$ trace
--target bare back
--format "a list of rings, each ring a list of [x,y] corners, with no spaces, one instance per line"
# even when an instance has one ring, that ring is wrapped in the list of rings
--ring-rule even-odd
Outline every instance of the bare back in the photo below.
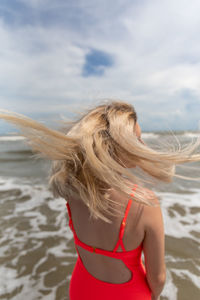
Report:
[[[120,226],[122,220],[121,217],[109,217],[114,223],[109,224],[101,220],[93,220],[89,219],[89,213],[88,209],[80,199],[70,199],[69,203],[71,211],[74,228],[79,239],[84,243],[109,251],[113,251],[114,248],[118,239]],[[131,272],[123,262],[123,261],[115,258],[97,254],[96,253],[92,253],[77,245],[77,248],[80,256],[85,267],[90,274],[100,280],[113,283],[124,283],[129,281],[132,275]],[[145,205],[133,201],[126,221],[126,225],[123,238],[123,243],[127,252],[137,248],[140,244],[145,242],[145,235],[151,222],[155,217],[154,211],[152,209],[148,210]],[[110,194],[110,198],[123,204],[124,208],[123,207],[124,212],[129,198],[121,196],[118,192],[112,191]],[[117,251],[123,251],[120,246]],[[160,226],[160,223],[155,226]],[[148,219],[147,215],[148,212]]]

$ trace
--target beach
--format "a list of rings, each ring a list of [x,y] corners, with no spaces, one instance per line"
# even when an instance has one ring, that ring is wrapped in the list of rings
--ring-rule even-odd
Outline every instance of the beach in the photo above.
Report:
[[[48,187],[48,182],[47,178],[50,166],[50,162],[43,159],[34,159],[29,146],[24,143],[24,138],[19,136],[0,136],[0,299],[23,300],[27,299],[32,300],[40,299],[47,300],[69,300],[68,289],[71,276],[77,257],[74,245],[72,232],[68,226],[68,217],[64,199],[60,198],[54,199]],[[175,177],[173,182],[169,184],[162,183],[156,186],[155,191],[159,198],[163,214],[165,230],[165,256],[167,271],[167,277],[165,286],[161,295],[161,300],[200,300],[200,229],[199,225],[200,217],[200,181],[189,181]],[[147,145],[154,147],[158,143],[174,142],[174,138],[168,134],[152,132],[142,134],[142,138]],[[183,175],[194,177],[200,176],[200,162],[185,164],[177,167],[177,173]],[[176,133],[181,145],[189,143],[200,134],[192,132]]]

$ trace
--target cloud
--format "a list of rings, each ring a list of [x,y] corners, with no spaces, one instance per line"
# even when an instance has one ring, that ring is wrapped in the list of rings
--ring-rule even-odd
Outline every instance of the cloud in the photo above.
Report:
[[[200,115],[195,109],[200,101],[200,86],[199,82],[200,72],[200,43],[198,29],[200,25],[199,13],[200,1],[194,0],[192,5],[186,0],[178,0],[150,1],[146,0],[136,1],[127,0],[109,1],[101,0],[95,1],[87,0],[67,1],[33,0],[27,1],[23,0],[7,1],[3,0],[0,5],[0,41],[1,45],[0,66],[0,107],[23,113],[59,114],[84,106],[95,104],[99,99],[111,97],[128,101],[133,104],[138,112],[142,130],[159,128],[163,129],[168,127],[174,128],[178,127],[195,129]],[[187,116],[187,127],[185,121],[187,109],[193,110],[195,116]]]

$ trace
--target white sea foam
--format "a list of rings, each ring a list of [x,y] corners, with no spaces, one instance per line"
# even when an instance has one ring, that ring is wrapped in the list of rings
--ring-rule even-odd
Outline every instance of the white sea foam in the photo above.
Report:
[[[198,289],[200,286],[200,277],[192,273],[187,270],[183,269],[185,270],[182,269],[182,270],[173,269],[173,272],[178,276],[184,279],[185,279],[189,278]]]
[[[16,286],[19,286],[19,282],[15,282],[17,281],[17,270],[10,268],[2,266],[0,266],[0,283],[1,281],[0,288],[0,293],[1,295],[6,293],[10,293],[12,290],[16,288]]]
[[[166,270],[166,282],[163,290],[161,294],[164,298],[165,297],[170,300],[177,300],[177,294],[178,290],[174,283],[173,282],[172,276],[170,271],[168,270]]]
[[[196,221],[200,219],[200,212],[193,214],[189,211],[193,207],[200,207],[200,190],[196,189],[192,190],[197,193],[193,194],[189,194],[185,193],[186,194],[165,193],[161,193],[157,192],[157,193],[161,199],[160,201],[163,214],[163,218],[164,222],[165,232],[167,235],[179,238],[186,237],[191,238],[199,242],[199,239],[193,236],[190,232],[193,230],[199,231],[199,222]],[[186,213],[183,215],[179,213],[173,207],[177,203]],[[171,208],[172,208],[174,217],[171,216],[169,210]]]
[[[5,265],[0,265],[0,295],[4,295],[6,293],[11,293],[17,288],[22,287],[22,290],[17,295],[12,297],[12,299],[25,299],[36,300],[34,299],[50,300],[56,298],[56,290],[63,282],[60,282],[56,287],[45,287],[43,280],[46,275],[48,275],[49,270],[43,272],[37,280],[33,278],[37,268],[39,266],[45,261],[49,253],[63,258],[70,256],[70,261],[72,255],[68,255],[66,253],[68,241],[72,238],[72,233],[67,224],[65,200],[60,198],[50,202],[52,195],[43,184],[39,184],[31,185],[30,182],[22,180],[19,178],[8,178],[0,177],[0,191],[7,191],[20,190],[21,193],[19,197],[25,196],[31,196],[25,201],[15,201],[19,196],[13,195],[14,196],[8,195],[0,200],[0,204],[10,201],[15,204],[12,212],[1,217],[1,221],[10,222],[11,226],[4,229],[3,235],[0,239],[0,244],[4,244],[0,249],[2,260],[5,256],[5,262],[8,253],[16,252],[15,257],[10,260],[13,268],[9,268]],[[19,271],[18,264],[21,257],[25,256],[30,257],[29,252],[31,252],[41,248],[44,244],[45,238],[58,238],[57,246],[47,247],[45,256],[41,256],[41,257],[34,266],[30,275],[19,277],[19,272],[22,274],[26,269],[25,265],[21,266]],[[53,225],[58,226],[58,230],[54,231],[42,231],[39,226],[44,225],[50,225],[47,220],[47,215],[42,213],[40,210],[40,206],[44,205],[44,204],[54,211],[56,211],[58,214]],[[30,229],[26,230],[19,230],[17,226],[24,220],[29,220]],[[25,245],[30,241],[32,243],[31,248],[25,249]],[[49,291],[49,295],[43,295],[40,290]],[[70,262],[64,259],[63,265],[68,265]],[[68,274],[67,274],[63,284],[66,284]],[[56,267],[49,269],[52,271]],[[49,214],[48,218],[52,218]]]
[[[26,138],[22,136],[0,136],[0,141],[14,141],[23,140]]]
[[[200,137],[200,132],[196,132],[194,133],[190,132],[186,132],[182,135],[190,138],[195,138]]]
[[[142,139],[144,138],[145,139],[149,139],[153,138],[154,139],[159,137],[161,135],[154,133],[149,133],[145,132],[143,133],[142,131],[142,137],[141,135]]]

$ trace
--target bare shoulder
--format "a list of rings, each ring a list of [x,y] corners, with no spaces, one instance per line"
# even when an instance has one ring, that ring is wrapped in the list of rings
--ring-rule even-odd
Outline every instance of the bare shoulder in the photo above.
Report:
[[[143,203],[143,217],[145,228],[146,229],[163,227],[163,219],[162,212],[158,196],[152,190],[146,189],[151,198],[151,203],[152,201],[153,205],[144,205]]]

